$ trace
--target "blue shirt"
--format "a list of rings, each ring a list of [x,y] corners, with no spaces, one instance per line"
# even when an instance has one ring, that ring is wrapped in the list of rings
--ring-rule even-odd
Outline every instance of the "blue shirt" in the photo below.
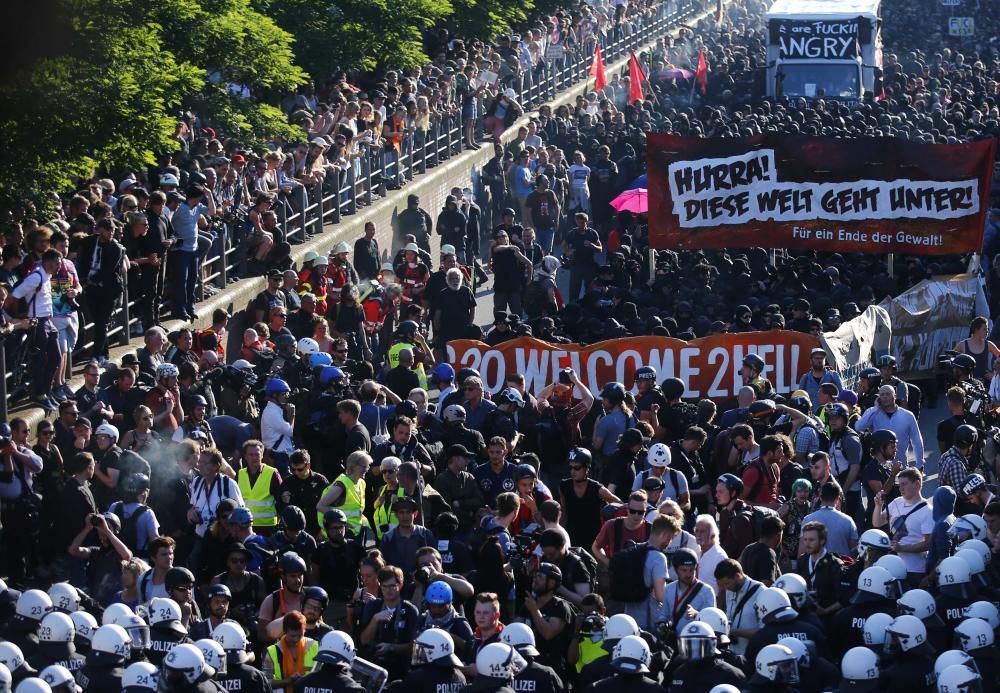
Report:
[[[200,203],[192,207],[186,203],[179,205],[171,217],[171,221],[177,241],[175,249],[191,252],[197,251],[198,227],[198,221],[201,216],[208,216],[208,209],[206,205]]]
[[[617,449],[617,442],[619,437],[628,427],[628,421],[623,412],[619,409],[615,409],[606,414],[598,420],[595,429],[595,435],[601,438],[602,442],[601,452],[605,455],[613,455]]]
[[[857,544],[858,534],[856,526],[853,519],[847,515],[828,506],[824,506],[805,517],[802,522],[803,526],[809,522],[816,521],[820,522],[827,528],[827,540],[826,547],[831,553],[853,555],[853,546]]]
[[[359,421],[369,432],[371,436],[382,435],[387,435],[387,424],[389,420],[395,413],[395,405],[382,406],[377,405],[372,402],[366,402],[361,404],[361,409],[359,417]]]
[[[883,429],[892,430],[897,436],[897,450],[896,459],[901,462],[903,466],[908,466],[907,459],[907,452],[912,447],[915,457],[915,466],[923,471],[924,463],[924,447],[921,433],[913,413],[908,410],[899,408],[891,415],[887,414],[878,406],[874,406],[863,413],[856,426],[858,433],[868,430],[875,431]]]
[[[494,472],[489,462],[476,466],[472,472],[483,493],[484,500],[488,506],[495,507],[496,499],[499,494],[505,492],[515,492],[517,485],[513,475],[517,466],[505,461],[499,473]]]
[[[835,370],[826,369],[819,380],[816,379],[811,369],[800,377],[798,387],[808,393],[810,400],[813,404],[813,413],[818,414],[821,406],[818,401],[819,387],[825,383],[832,383],[837,386],[838,392],[843,389],[842,381],[839,374]]]

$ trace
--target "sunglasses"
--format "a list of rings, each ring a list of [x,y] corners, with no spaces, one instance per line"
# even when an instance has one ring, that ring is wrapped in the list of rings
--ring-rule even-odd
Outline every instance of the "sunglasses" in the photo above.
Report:
[[[308,467],[306,466],[297,466],[295,467],[290,467],[290,470],[294,473],[303,473],[303,472],[307,471]]]
[[[644,509],[637,509],[629,508],[628,510],[628,514],[631,515],[641,515],[645,514],[646,510]]]

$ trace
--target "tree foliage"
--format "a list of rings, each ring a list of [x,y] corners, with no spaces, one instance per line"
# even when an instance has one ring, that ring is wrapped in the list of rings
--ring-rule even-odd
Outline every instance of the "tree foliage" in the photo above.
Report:
[[[293,88],[307,77],[293,62],[292,37],[251,7],[248,0],[52,0],[39,6],[23,25],[28,28],[21,43],[34,49],[21,52],[9,67],[9,77],[0,90],[0,136],[6,144],[0,162],[0,193],[9,207],[12,202],[70,188],[76,179],[92,175],[96,171],[136,168],[151,163],[155,152],[177,148],[173,139],[180,111],[189,108],[214,115],[210,120],[229,135],[266,136],[288,127],[278,110],[241,97],[226,87],[232,82],[246,86],[252,93]]]
[[[256,0],[261,11],[274,18],[281,27],[295,36],[295,51],[298,62],[318,80],[331,76],[338,70],[356,70],[369,71],[388,68],[405,68],[422,64],[427,59],[423,49],[423,31],[450,18],[453,11],[451,0]]]
[[[457,36],[490,40],[498,34],[506,32],[512,27],[525,21],[528,15],[535,6],[534,0],[524,0],[520,2],[508,0],[455,0],[455,12],[453,20],[448,26],[449,30]]]

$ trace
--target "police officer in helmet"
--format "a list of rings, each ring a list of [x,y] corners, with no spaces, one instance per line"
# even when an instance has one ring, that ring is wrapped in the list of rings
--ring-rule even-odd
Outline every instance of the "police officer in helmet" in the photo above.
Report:
[[[261,670],[248,664],[253,655],[248,652],[248,635],[241,625],[233,621],[226,621],[215,628],[211,636],[222,648],[226,655],[226,671],[215,679],[228,691],[239,691],[243,693],[270,693],[271,684]]]
[[[505,643],[495,642],[486,645],[478,653],[475,660],[476,678],[472,682],[461,689],[461,693],[515,693],[512,685],[517,674],[528,665],[522,657],[513,647]]]
[[[460,669],[462,662],[455,654],[455,643],[448,632],[438,627],[429,627],[415,638],[411,659],[411,667],[403,678],[394,682],[389,688],[389,693],[401,693],[415,691],[434,691],[438,693],[456,693],[466,685],[466,678]]]
[[[505,627],[500,636],[501,642],[510,645],[526,660],[527,666],[514,677],[514,691],[532,691],[536,693],[561,693],[566,687],[553,669],[536,661],[539,652],[535,646],[535,634],[525,623],[511,623]]]
[[[662,693],[663,689],[657,682],[647,676],[650,672],[651,653],[648,643],[640,636],[625,636],[615,647],[612,654],[612,667],[615,673],[610,677],[601,680],[588,687],[587,691],[594,693]]]
[[[194,643],[183,643],[176,646],[164,659],[160,667],[159,682],[159,690],[181,693],[217,693],[223,690],[212,678],[215,674],[215,670],[206,663],[203,653]]]
[[[151,644],[147,654],[150,661],[157,666],[161,665],[165,656],[179,644],[193,642],[188,636],[187,630],[182,623],[182,613],[180,607],[174,600],[166,598],[155,598],[150,601],[148,608],[148,615],[150,626],[150,636]]]
[[[121,689],[124,672],[124,666],[130,654],[130,637],[123,627],[113,624],[107,624],[97,629],[91,640],[91,650],[84,665],[76,674],[76,681],[86,691],[117,691]]]
[[[717,685],[726,684],[742,686],[746,678],[742,671],[724,660],[718,648],[719,636],[708,622],[698,620],[687,623],[677,635],[678,649],[677,654],[680,661],[671,678],[670,689],[684,691],[707,690]]]
[[[294,686],[294,693],[305,693],[305,691],[329,691],[333,693],[342,693],[346,691],[364,691],[365,689],[352,678],[350,673],[356,652],[353,639],[346,633],[335,630],[325,635],[320,643],[315,659],[316,664],[312,672],[299,679]]]

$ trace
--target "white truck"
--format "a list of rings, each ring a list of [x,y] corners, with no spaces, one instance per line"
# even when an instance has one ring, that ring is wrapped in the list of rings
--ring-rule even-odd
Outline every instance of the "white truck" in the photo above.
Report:
[[[881,91],[882,57],[881,30],[881,0],[775,0],[767,14],[768,42],[766,74],[766,95],[770,97],[803,97],[811,99],[820,97],[848,102],[858,102],[868,92],[878,95]]]

